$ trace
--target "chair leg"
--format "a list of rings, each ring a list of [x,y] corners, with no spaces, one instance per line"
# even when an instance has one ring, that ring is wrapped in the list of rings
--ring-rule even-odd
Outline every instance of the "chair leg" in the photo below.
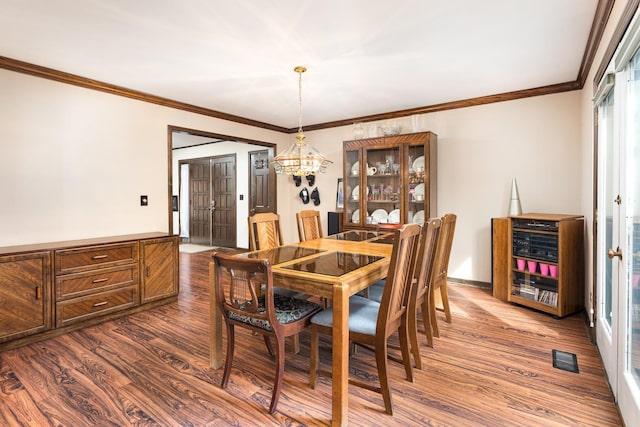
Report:
[[[411,301],[407,309],[407,323],[409,339],[411,345],[411,349],[415,363],[417,369],[422,369],[419,346],[417,335],[418,335],[417,326],[417,301]]]
[[[449,305],[448,296],[447,282],[445,281],[441,284],[440,291],[443,308],[443,310],[445,314],[447,323],[451,323],[452,319],[451,318],[451,314]]]
[[[264,334],[263,336],[264,340],[265,343],[270,356],[272,357],[274,356],[274,352],[270,339],[268,335]]]
[[[289,337],[291,350],[292,353],[297,354],[300,352],[300,347],[299,334],[296,334]]]
[[[227,352],[224,370],[222,380],[221,387],[226,389],[230,375],[232,366],[234,351],[235,333],[234,329],[234,325],[227,323]]]
[[[316,382],[319,358],[319,332],[317,326],[312,325],[311,329],[310,350],[310,358],[309,379],[309,383],[312,389],[315,389],[316,385]]]
[[[433,331],[431,323],[430,308],[428,298],[428,296],[425,296],[425,300],[422,303],[422,307],[421,307],[423,323],[427,344],[429,347],[433,348]]]
[[[408,328],[406,322],[403,322],[398,330],[402,358],[405,369],[407,380],[414,383],[413,371],[413,367],[411,363],[411,356],[409,347],[408,334]],[[418,346],[416,344],[417,356],[417,360],[420,361],[420,355]]]
[[[376,348],[375,353],[379,379],[381,392],[384,402],[386,413],[389,415],[393,415],[393,410],[392,399],[389,385],[388,376],[387,351],[387,343],[385,338],[383,345],[376,344]]]
[[[432,291],[430,298],[429,304],[430,306],[429,312],[431,319],[431,323],[430,321],[433,331],[433,336],[435,337],[439,337],[439,331],[437,322],[436,309],[435,302],[435,298],[433,298],[433,293]]]
[[[280,337],[276,336],[277,347],[276,354],[276,368],[274,385],[273,390],[269,411],[272,415],[275,412],[279,399],[283,378],[284,369],[285,361],[285,344],[284,337]]]

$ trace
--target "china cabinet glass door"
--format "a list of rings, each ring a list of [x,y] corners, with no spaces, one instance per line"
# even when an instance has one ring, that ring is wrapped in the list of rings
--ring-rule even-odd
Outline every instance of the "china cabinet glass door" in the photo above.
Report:
[[[366,212],[363,212],[366,224],[375,225],[382,223],[402,223],[401,210],[402,197],[401,192],[402,185],[401,162],[401,154],[400,146],[388,146],[386,147],[364,148],[364,155],[365,163],[362,168],[364,175],[364,185],[362,197],[365,197],[363,205]]]
[[[425,203],[429,202],[429,185],[425,181],[425,173],[426,169],[429,165],[425,163],[424,145],[411,145],[407,147],[406,164],[408,187],[407,194],[405,195],[407,202],[407,217],[405,222],[423,224],[429,215],[425,213]]]
[[[365,220],[361,218],[360,211],[360,156],[361,150],[357,149],[345,151],[344,168],[344,222],[346,226],[360,226]]]

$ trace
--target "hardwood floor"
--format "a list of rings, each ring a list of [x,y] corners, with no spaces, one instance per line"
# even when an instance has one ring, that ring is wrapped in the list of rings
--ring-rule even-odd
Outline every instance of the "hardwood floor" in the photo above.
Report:
[[[207,426],[328,425],[331,417],[331,379],[320,378],[316,391],[308,387],[309,332],[302,333],[300,354],[287,353],[282,395],[275,416],[267,413],[275,366],[261,338],[238,329],[234,367],[227,390],[219,387],[222,371],[208,369],[209,346],[208,335],[209,314],[208,263],[211,253],[180,254],[180,296],[178,302],[20,348],[0,353],[0,426]],[[386,416],[380,395],[351,386],[349,422],[355,426],[387,425],[484,426],[621,426],[596,348],[589,342],[581,314],[558,320],[542,313],[500,302],[486,290],[449,283],[453,324],[447,324],[439,312],[440,338],[434,338],[434,348],[422,347],[424,370],[415,372],[415,383],[406,382],[401,365],[390,362],[395,416]],[[375,363],[372,354],[361,348],[352,359],[351,374],[376,382]],[[552,348],[577,354],[579,374],[552,368]],[[329,339],[321,341],[321,358],[324,368],[330,366]]]

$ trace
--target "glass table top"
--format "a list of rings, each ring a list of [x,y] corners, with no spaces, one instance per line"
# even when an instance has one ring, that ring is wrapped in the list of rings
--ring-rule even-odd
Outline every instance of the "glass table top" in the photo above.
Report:
[[[370,243],[374,243],[393,244],[394,242],[394,234],[389,234],[389,235],[378,238],[370,241]]]
[[[333,252],[308,259],[283,267],[284,268],[298,271],[315,273],[337,277],[358,269],[381,259],[384,257],[368,255],[339,252]]]
[[[281,246],[281,247],[240,254],[236,256],[240,257],[258,259],[268,259],[272,265],[278,264],[322,252],[325,252],[325,250],[292,246]]]
[[[339,240],[356,241],[363,241],[371,239],[380,235],[382,233],[368,231],[358,230],[351,230],[353,231],[348,231],[329,236],[326,238],[331,239]]]

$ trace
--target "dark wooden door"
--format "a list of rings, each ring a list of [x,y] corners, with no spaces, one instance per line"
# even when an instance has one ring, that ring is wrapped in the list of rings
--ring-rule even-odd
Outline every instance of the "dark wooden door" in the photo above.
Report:
[[[190,214],[189,227],[190,243],[211,246],[211,198],[210,159],[202,159],[190,161],[189,166],[189,186]]]
[[[274,169],[269,167],[269,162],[273,156],[273,148],[262,150],[249,152],[249,180],[250,184],[249,205],[249,215],[253,215],[257,213],[272,212],[277,213],[276,198],[276,179]]]
[[[212,196],[212,245],[216,246],[231,247],[236,247],[236,154],[211,158],[211,174],[212,180],[211,184],[213,189]]]

